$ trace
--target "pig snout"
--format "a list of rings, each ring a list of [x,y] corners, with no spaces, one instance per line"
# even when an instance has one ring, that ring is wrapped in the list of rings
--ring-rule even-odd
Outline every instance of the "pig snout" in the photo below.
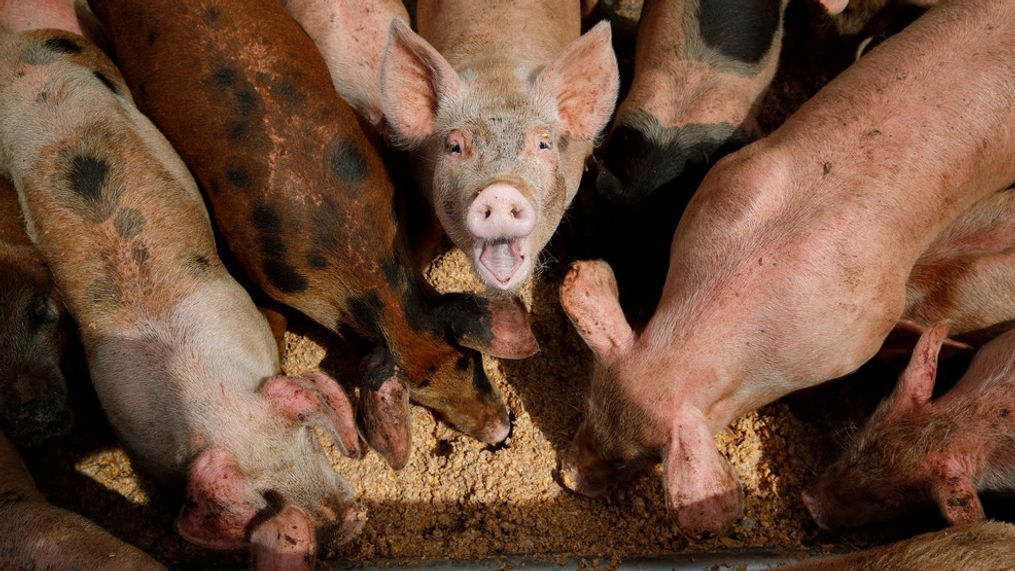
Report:
[[[835,527],[829,523],[827,512],[819,499],[815,496],[811,490],[805,490],[800,494],[804,505],[814,521],[822,530],[831,530]]]
[[[12,382],[1,391],[3,413],[10,427],[12,439],[22,445],[35,446],[50,438],[65,434],[72,424],[72,414],[67,408],[65,383],[61,374],[57,371],[42,376],[23,374],[16,375]]]
[[[528,273],[524,270],[528,261],[526,238],[534,231],[536,223],[536,210],[530,201],[514,186],[503,183],[495,183],[484,188],[474,199],[467,212],[467,228],[476,240],[477,267],[490,284],[505,290],[515,287]]]

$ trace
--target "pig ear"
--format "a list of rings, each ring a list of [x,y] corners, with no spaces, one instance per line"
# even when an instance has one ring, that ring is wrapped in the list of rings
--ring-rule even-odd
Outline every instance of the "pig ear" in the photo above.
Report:
[[[546,68],[541,72],[537,82],[539,90],[556,102],[559,117],[565,134],[572,139],[583,140],[594,140],[606,125],[615,106],[619,84],[619,76],[616,59],[611,42],[611,30],[608,22],[604,21],[573,42]]]
[[[317,425],[329,433],[341,452],[347,457],[356,458],[360,456],[359,438],[355,423],[355,417],[351,403],[335,381],[321,371],[312,371],[299,377],[277,376],[270,379],[261,386],[260,393],[276,411],[293,420]]]
[[[382,456],[393,469],[400,470],[407,462],[411,452],[411,423],[408,391],[398,375],[397,369],[389,353],[383,348],[379,347],[366,357],[361,366],[362,377],[360,385],[359,414],[365,437],[370,446]]]
[[[828,15],[832,15],[833,16],[841,13],[847,6],[850,0],[818,0]]]
[[[177,520],[177,530],[185,540],[207,549],[239,549],[246,546],[246,527],[260,509],[266,505],[265,500],[252,490],[240,473],[233,455],[219,448],[210,448],[198,456],[189,469],[185,503]]]
[[[932,395],[936,376],[939,353],[942,345],[947,337],[949,327],[947,323],[939,323],[923,333],[918,341],[908,365],[901,375],[897,385],[890,398],[891,408],[898,412],[910,411],[928,404]]]
[[[619,302],[617,282],[609,265],[603,261],[582,261],[574,264],[565,277],[561,287],[561,305],[581,336],[602,361],[606,361],[626,352],[634,344],[635,336],[624,315]]]
[[[491,356],[507,359],[520,359],[528,357],[538,352],[539,348],[531,329],[528,313],[524,305],[518,298],[511,296],[484,297],[470,294],[447,294],[441,298],[441,318],[451,337],[460,346],[470,348]]]
[[[314,569],[315,552],[314,531],[310,518],[304,510],[294,505],[289,505],[257,527],[251,537],[251,549],[253,556],[255,570],[281,569],[290,570]]]
[[[397,19],[392,21],[381,69],[381,96],[383,110],[393,142],[409,147],[417,145],[433,133],[438,108],[445,99],[459,95],[462,89],[462,82],[452,67],[428,42],[411,30],[405,22]]]
[[[700,539],[721,534],[743,514],[743,494],[739,480],[732,466],[716,447],[713,437],[701,413],[691,415],[681,411],[677,416],[685,419],[674,424],[668,449],[663,460],[664,481],[667,507],[683,533],[694,539]]]

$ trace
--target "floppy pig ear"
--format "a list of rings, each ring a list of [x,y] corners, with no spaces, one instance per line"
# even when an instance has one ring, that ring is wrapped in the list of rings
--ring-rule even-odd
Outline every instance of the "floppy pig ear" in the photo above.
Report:
[[[743,514],[743,494],[738,477],[729,462],[716,448],[713,437],[703,417],[699,414],[695,417],[676,422],[663,463],[667,506],[683,533],[696,540],[720,534]]]
[[[408,461],[411,451],[411,423],[408,390],[399,378],[396,367],[386,349],[379,347],[365,358],[361,366],[361,376],[359,406],[359,416],[366,440],[387,462],[395,470],[401,469]]]
[[[627,322],[619,302],[619,295],[616,281],[610,265],[603,261],[584,261],[573,264],[562,282],[560,297],[563,308],[579,333],[600,359],[605,360],[627,351],[634,344],[634,333]]]
[[[219,448],[210,448],[199,455],[189,469],[185,501],[177,522],[177,530],[185,540],[207,549],[240,549],[247,545],[246,527],[266,503],[262,497],[251,489],[241,474],[231,453]]]
[[[541,72],[537,81],[538,89],[556,102],[564,133],[571,138],[581,140],[594,140],[605,126],[613,111],[616,102],[619,85],[619,76],[616,58],[611,42],[611,30],[608,22],[603,21],[569,45],[552,63]]]
[[[531,329],[527,310],[520,300],[512,296],[498,296],[488,298],[470,294],[445,294],[441,299],[441,319],[447,328],[452,339],[460,346],[470,348],[495,357],[507,359],[520,359],[528,357],[538,352],[539,348]]]
[[[896,411],[901,412],[909,411],[928,404],[932,395],[936,376],[939,353],[942,345],[947,337],[949,327],[947,323],[939,323],[922,334],[915,348],[909,363],[901,375],[897,385],[890,398],[891,408]]]
[[[315,554],[314,531],[312,523],[305,511],[295,505],[289,505],[257,527],[250,538],[255,570],[311,570],[314,566]]]
[[[397,19],[392,21],[388,37],[388,42],[381,68],[381,97],[383,109],[394,142],[409,146],[417,145],[433,133],[437,110],[442,100],[450,96],[457,96],[462,90],[461,80],[450,65],[428,42],[418,35],[403,21]]]
[[[360,454],[359,439],[352,406],[347,397],[334,380],[320,371],[312,371],[298,377],[277,376],[266,381],[260,390],[263,397],[281,414],[296,421],[313,423],[328,431],[334,441],[345,456],[352,458],[358,458]]]

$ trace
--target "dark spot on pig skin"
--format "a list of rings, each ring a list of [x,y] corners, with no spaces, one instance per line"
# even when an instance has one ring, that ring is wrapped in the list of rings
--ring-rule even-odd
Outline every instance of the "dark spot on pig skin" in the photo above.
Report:
[[[384,307],[383,303],[375,292],[367,292],[367,293],[351,298],[347,302],[347,311],[352,320],[362,328],[369,330],[373,330],[376,326],[377,320],[380,313]]]
[[[999,416],[1003,418],[1007,418],[1010,414],[1010,410],[1006,408],[1001,410]]]
[[[48,38],[43,44],[45,48],[56,53],[68,54],[71,55],[81,53],[83,47],[70,38]]]
[[[44,103],[48,98],[48,94],[46,91],[43,91],[39,92],[35,100],[38,103]]]
[[[699,31],[704,42],[713,50],[731,58],[747,63],[758,63],[765,55],[772,45],[774,36],[779,27],[781,18],[780,0],[701,0],[698,9],[698,19]]]
[[[119,94],[119,93],[115,85],[110,78],[100,71],[94,71],[94,76],[114,94]]]
[[[73,191],[83,198],[94,201],[100,197],[109,171],[109,165],[104,160],[79,155],[73,158],[68,176]]]
[[[119,211],[114,219],[114,227],[119,235],[123,238],[130,238],[140,233],[143,228],[146,221],[144,217],[139,210],[132,208],[124,208]]]
[[[244,190],[249,188],[251,182],[249,174],[242,166],[232,165],[227,168],[226,177],[229,183],[236,187]]]
[[[324,269],[328,267],[328,263],[326,257],[322,253],[314,251],[307,255],[307,261],[310,266],[315,269]]]
[[[477,393],[483,396],[492,396],[494,393],[494,389],[487,376],[483,367],[480,354],[474,351],[468,351],[472,353],[473,369],[473,373],[472,384]]]
[[[257,106],[258,99],[255,93],[248,89],[247,89],[236,92],[234,99],[235,103],[235,109],[240,115],[245,117],[250,115]]]
[[[135,262],[139,265],[143,265],[147,261],[149,257],[149,251],[147,247],[143,245],[139,245],[132,249],[132,257]]]
[[[158,32],[153,30],[149,32],[146,38],[146,41],[148,45],[153,47],[159,36]]]
[[[215,84],[219,89],[224,90],[232,88],[236,82],[236,73],[234,69],[224,67],[216,70],[213,75]]]
[[[240,120],[242,121],[234,121],[229,124],[227,134],[229,139],[233,141],[241,141],[246,137],[248,126],[248,122]]]
[[[258,243],[261,255],[261,268],[270,284],[283,293],[299,293],[305,291],[309,285],[306,278],[285,260],[287,248],[282,239],[283,231],[281,220],[274,210],[266,206],[258,206],[251,212],[251,221],[258,232]]]
[[[113,279],[107,276],[96,279],[86,287],[86,298],[94,311],[101,315],[108,314],[119,307],[122,294],[120,287]]]
[[[615,199],[621,198],[632,203],[638,202],[677,178],[693,165],[711,163],[746,144],[749,139],[742,131],[727,123],[715,124],[692,124],[669,128],[662,128],[655,118],[642,113],[631,124],[621,123],[611,133],[606,144],[604,166],[597,181],[597,190],[608,197]]]
[[[206,23],[213,27],[218,27],[220,20],[221,14],[220,9],[216,6],[212,6],[204,13],[204,19]]]
[[[470,362],[469,356],[462,355],[456,362],[456,367],[459,371],[463,371],[463,372],[467,370]]]
[[[355,144],[343,138],[338,138],[329,145],[329,160],[332,171],[345,183],[351,185],[359,184],[367,175],[366,159]]]

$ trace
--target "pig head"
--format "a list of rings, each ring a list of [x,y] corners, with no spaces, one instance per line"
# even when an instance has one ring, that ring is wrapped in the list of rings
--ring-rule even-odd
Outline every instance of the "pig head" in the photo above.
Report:
[[[856,526],[870,522],[894,519],[923,504],[934,502],[950,525],[983,521],[984,513],[977,495],[978,490],[1010,491],[1015,475],[1015,448],[1011,443],[1015,428],[1011,411],[1015,410],[1015,329],[1002,335],[978,351],[965,375],[948,393],[932,401],[939,351],[949,332],[947,324],[938,324],[923,333],[893,393],[884,400],[856,436],[842,456],[823,473],[817,482],[803,492],[803,501],[818,525],[826,529]]]
[[[468,255],[480,279],[494,291],[512,291],[521,286],[536,267],[538,255],[553,234],[577,189],[591,146],[611,114],[619,84],[609,25],[603,22],[567,46],[555,59],[530,74],[522,67],[515,69],[454,68],[439,52],[398,19],[392,25],[382,68],[382,102],[390,138],[398,145],[417,153],[419,180],[449,238]]]

